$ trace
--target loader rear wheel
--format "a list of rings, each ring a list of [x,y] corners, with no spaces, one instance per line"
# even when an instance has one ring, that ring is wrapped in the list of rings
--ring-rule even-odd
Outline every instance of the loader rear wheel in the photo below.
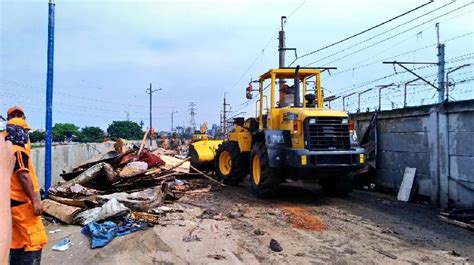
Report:
[[[253,193],[258,197],[263,198],[267,198],[273,196],[277,193],[277,189],[283,178],[282,171],[275,168],[271,168],[269,165],[269,161],[267,149],[264,142],[259,142],[254,145],[251,152],[250,164],[250,185]]]
[[[248,155],[241,153],[238,143],[234,141],[226,141],[220,144],[216,152],[216,155],[214,167],[217,177],[225,183],[223,184],[236,186],[241,182],[247,174],[247,159]]]

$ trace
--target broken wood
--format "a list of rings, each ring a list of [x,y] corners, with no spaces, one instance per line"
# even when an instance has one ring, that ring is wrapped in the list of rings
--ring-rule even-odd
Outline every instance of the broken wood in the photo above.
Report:
[[[210,187],[200,189],[192,190],[186,192],[186,194],[191,195],[197,194],[208,193],[211,191],[211,187],[209,186]]]
[[[373,247],[373,250],[381,254],[393,259],[397,259],[397,256],[391,253],[385,251],[378,248]]]
[[[141,144],[136,156],[139,157],[141,152],[142,152],[143,149],[147,139],[146,139],[150,130],[152,129],[150,128],[149,130],[147,129],[142,140]],[[150,147],[151,149],[151,146]]]
[[[166,164],[162,167],[165,171],[174,165],[179,163],[186,159],[187,157],[178,158],[178,157],[167,155],[160,155],[160,157],[165,163]],[[182,164],[174,169],[176,171],[184,173],[189,173],[190,171],[190,162],[186,162]]]
[[[88,198],[76,199],[67,198],[56,196],[50,194],[49,193],[48,198],[59,203],[71,206],[83,208],[91,208],[96,207],[97,203],[93,197]]]
[[[203,176],[204,177],[210,180],[215,183],[219,184],[221,186],[226,186],[226,185],[214,179],[201,171],[194,167],[195,166],[190,165],[191,170],[192,169]]]
[[[190,160],[190,157],[187,158],[181,161],[177,164],[174,165],[170,168],[163,171],[162,172],[162,173],[166,173],[169,172],[183,164],[187,161]],[[157,169],[149,172],[146,172],[145,175],[150,175],[155,173],[161,171],[161,169]]]
[[[79,184],[82,185],[94,179],[99,176],[102,172],[105,174],[107,180],[111,181],[115,178],[115,174],[113,169],[111,165],[107,163],[103,162],[101,162],[89,168],[85,171],[73,179],[64,183],[59,185],[61,187],[65,189],[69,188],[75,185],[75,184]]]
[[[48,199],[42,201],[42,205],[46,213],[58,219],[67,224],[72,224],[73,220],[73,219],[76,215],[77,214],[82,211],[82,209],[78,207],[71,206],[59,203],[55,201]]]
[[[133,212],[131,215],[131,219],[138,221],[146,222],[155,224],[159,224],[159,216],[155,214],[151,214],[146,212]]]
[[[439,219],[444,222],[461,227],[468,230],[473,231],[474,231],[474,224],[471,224],[456,220],[454,220],[442,215],[438,215],[438,219]]]

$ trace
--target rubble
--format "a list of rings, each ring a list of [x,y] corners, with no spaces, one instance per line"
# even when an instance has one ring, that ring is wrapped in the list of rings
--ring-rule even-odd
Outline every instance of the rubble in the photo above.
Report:
[[[70,172],[64,172],[60,175],[67,181],[55,185],[48,190],[49,199],[44,201],[45,212],[64,223],[84,226],[82,232],[91,238],[91,248],[105,246],[113,237],[122,235],[142,229],[145,224],[153,225],[162,223],[166,226],[166,214],[178,212],[183,212],[183,208],[170,206],[172,202],[178,200],[185,195],[200,195],[209,193],[213,189],[208,180],[219,185],[223,185],[203,172],[190,173],[190,165],[189,158],[182,157],[187,148],[173,143],[174,150],[157,149],[152,151],[144,147],[145,137],[139,148],[122,139],[117,140],[113,149],[101,156],[96,157],[76,167]],[[182,241],[198,241],[199,237],[190,235]],[[217,220],[223,218],[222,214],[210,217]],[[198,182],[188,178],[204,177]]]
[[[72,224],[74,216],[78,213],[81,212],[81,208],[67,205],[48,199],[42,201],[42,205],[46,213],[54,217],[67,224]]]

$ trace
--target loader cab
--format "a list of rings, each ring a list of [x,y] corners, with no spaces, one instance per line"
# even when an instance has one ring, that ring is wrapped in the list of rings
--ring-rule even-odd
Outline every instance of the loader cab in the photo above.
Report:
[[[320,80],[321,72],[327,69],[306,68],[296,67],[294,68],[285,68],[271,69],[260,76],[259,83],[259,98],[256,103],[256,117],[259,123],[260,129],[280,129],[278,125],[282,116],[288,111],[299,112],[305,109],[323,109],[323,93],[320,84]],[[309,82],[314,83],[314,89],[308,87]]]

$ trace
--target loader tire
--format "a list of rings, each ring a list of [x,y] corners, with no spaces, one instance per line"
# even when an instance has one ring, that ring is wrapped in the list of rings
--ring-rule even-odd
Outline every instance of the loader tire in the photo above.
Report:
[[[234,141],[225,141],[221,144],[220,144],[216,152],[214,168],[216,175],[224,184],[228,185],[235,186],[239,185],[247,174],[247,170],[248,168],[247,163],[248,159],[248,155],[240,152],[240,149],[238,143]]]
[[[334,178],[329,178],[321,179],[319,182],[325,194],[331,197],[347,197],[349,193],[353,192],[353,182],[352,178],[348,175],[344,175],[342,176],[338,176]]]
[[[250,177],[249,179],[251,188],[254,195],[260,198],[266,198],[271,197],[277,194],[278,187],[282,181],[283,177],[283,170],[276,168],[271,168],[269,165],[269,161],[267,149],[264,142],[259,142],[253,145],[250,157]]]

